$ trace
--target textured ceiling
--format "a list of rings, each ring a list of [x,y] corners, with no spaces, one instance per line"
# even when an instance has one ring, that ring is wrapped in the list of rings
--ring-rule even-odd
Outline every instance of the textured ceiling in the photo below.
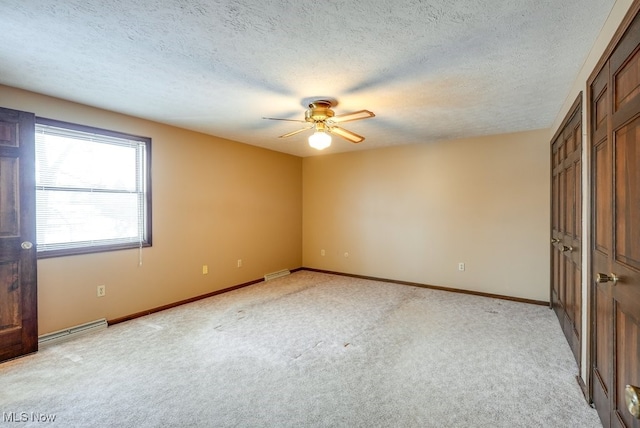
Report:
[[[63,1],[1,0],[0,11],[0,83],[301,156],[545,128],[552,125],[587,54],[612,7],[615,0],[261,0],[67,0]],[[306,132],[283,140],[276,137],[299,128],[303,124],[262,120],[262,116],[303,119],[306,101],[313,96],[337,98],[336,115],[366,108],[377,114],[374,119],[345,123],[344,127],[367,137],[358,146],[335,136],[332,146],[321,153],[308,147]]]

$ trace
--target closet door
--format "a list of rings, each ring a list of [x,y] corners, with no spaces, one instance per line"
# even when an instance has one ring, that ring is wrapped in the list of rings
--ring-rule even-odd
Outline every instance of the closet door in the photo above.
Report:
[[[581,324],[582,302],[581,270],[582,246],[582,188],[581,184],[582,168],[582,94],[580,94],[565,119],[560,129],[552,141],[551,149],[552,153],[552,221],[551,240],[552,244],[551,265],[551,302],[577,362],[580,366],[581,358]]]
[[[640,378],[640,14],[640,1],[636,1],[624,30],[602,67],[589,82],[591,112],[592,204],[591,209],[593,244],[591,250],[592,269],[591,276],[592,287],[591,291],[593,330],[593,347],[591,362],[593,399],[604,427],[640,427],[640,409],[631,402],[639,394]]]

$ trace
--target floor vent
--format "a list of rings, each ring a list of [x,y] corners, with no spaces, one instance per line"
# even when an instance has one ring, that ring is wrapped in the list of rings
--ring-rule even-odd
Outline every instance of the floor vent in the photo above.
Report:
[[[65,340],[71,339],[84,334],[93,332],[107,328],[108,325],[106,319],[100,319],[98,320],[54,332],[39,336],[38,341],[39,346],[55,343]]]
[[[290,272],[287,268],[283,270],[267,274],[264,276],[264,280],[267,281],[275,279],[280,277],[285,276],[290,274]]]

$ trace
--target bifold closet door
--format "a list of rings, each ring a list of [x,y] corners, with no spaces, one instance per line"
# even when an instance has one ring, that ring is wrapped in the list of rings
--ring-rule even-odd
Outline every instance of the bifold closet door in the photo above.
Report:
[[[582,146],[582,94],[580,94],[552,141],[551,148],[552,175],[551,179],[552,189],[551,272],[551,303],[579,366],[581,362],[581,350],[582,279],[581,275],[582,257]]]
[[[640,2],[636,1],[632,7],[635,14],[602,67],[589,82],[591,113],[592,202],[591,211],[593,244],[591,249],[592,267],[592,288],[593,352],[591,357],[592,395],[604,427],[640,427],[640,407],[633,405],[634,395],[637,401],[640,387],[640,14]]]

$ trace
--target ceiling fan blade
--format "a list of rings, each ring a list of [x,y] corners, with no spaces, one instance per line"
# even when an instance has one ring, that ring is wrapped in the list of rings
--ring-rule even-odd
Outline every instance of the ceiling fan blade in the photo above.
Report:
[[[282,118],[278,118],[262,117],[262,119],[271,120],[288,121],[297,122],[301,122],[303,123],[307,121],[303,120],[289,119]]]
[[[364,119],[376,116],[373,112],[366,110],[361,110],[355,112],[338,115],[332,117],[328,120],[334,123],[346,122],[356,120]]]
[[[283,135],[279,136],[279,138],[286,138],[297,134],[308,130],[312,128],[313,127],[304,127],[306,128],[299,129],[288,133]]]
[[[364,137],[342,128],[335,126],[329,128],[329,132],[336,134],[341,137],[353,143],[359,143],[364,141]]]

